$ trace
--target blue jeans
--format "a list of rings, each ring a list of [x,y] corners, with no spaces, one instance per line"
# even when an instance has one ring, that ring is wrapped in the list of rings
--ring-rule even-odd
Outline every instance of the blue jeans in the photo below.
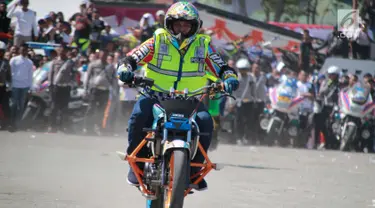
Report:
[[[158,101],[147,97],[141,96],[135,104],[131,115],[128,124],[128,139],[129,145],[127,149],[127,153],[131,154],[132,152],[138,145],[147,134],[141,130],[146,127],[150,128],[153,122],[152,109],[153,105]],[[196,120],[201,132],[208,133],[210,134],[207,136],[200,136],[200,142],[205,150],[206,152],[209,147],[211,140],[213,129],[213,121],[211,116],[203,104],[201,104],[198,109]],[[204,162],[204,157],[199,150],[193,160],[195,162]],[[139,157],[145,157],[149,154],[149,150],[145,147],[136,155]],[[200,168],[195,168],[191,172],[196,172],[200,170]]]
[[[22,117],[25,105],[25,101],[29,88],[12,88],[11,97],[12,102],[11,109],[11,118],[12,124],[13,126],[17,126],[19,121]]]

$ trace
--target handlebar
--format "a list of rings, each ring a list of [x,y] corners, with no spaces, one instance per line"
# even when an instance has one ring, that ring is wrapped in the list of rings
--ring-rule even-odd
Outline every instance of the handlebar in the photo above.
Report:
[[[155,83],[153,79],[143,77],[139,77],[135,76],[133,82],[128,86],[133,87],[149,88],[154,87],[159,90],[163,93],[165,93],[169,94],[173,96],[176,95],[183,95],[188,99],[199,95],[217,93],[224,93],[218,98],[210,98],[213,99],[219,99],[222,97],[227,96],[232,98],[236,99],[228,93],[224,91],[224,84],[223,82],[219,82],[213,83],[209,85],[204,86],[196,90],[192,91],[189,92],[188,89],[182,90],[184,91],[177,90],[172,87],[168,90],[163,88],[156,84]],[[207,92],[204,91],[207,90]]]

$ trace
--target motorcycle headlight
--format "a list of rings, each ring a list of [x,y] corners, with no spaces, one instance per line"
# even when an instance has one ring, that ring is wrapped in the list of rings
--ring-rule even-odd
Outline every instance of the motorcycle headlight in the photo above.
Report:
[[[260,122],[260,126],[262,130],[267,130],[269,123],[269,119],[267,118],[262,118]]]
[[[288,134],[293,137],[296,137],[298,134],[298,128],[296,126],[292,126],[288,128]]]
[[[340,128],[340,124],[336,122],[335,121],[332,125],[332,129],[336,131]]]
[[[361,135],[363,139],[368,139],[370,137],[370,133],[369,130],[366,129],[362,131]]]

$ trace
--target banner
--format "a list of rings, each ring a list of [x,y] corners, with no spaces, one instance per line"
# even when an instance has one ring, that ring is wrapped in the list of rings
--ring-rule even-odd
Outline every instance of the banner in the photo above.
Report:
[[[258,43],[262,41],[268,41],[277,37],[275,41],[272,42],[272,47],[278,47],[299,53],[299,49],[301,34],[276,26],[231,13],[201,4],[197,3],[194,3],[200,12],[200,16],[203,22],[203,27],[210,30],[214,31],[213,42],[216,44],[221,44],[238,39],[247,34],[251,36],[245,42],[250,45]],[[102,1],[94,1],[94,3],[99,12],[102,17],[110,19],[108,23],[114,28],[116,32],[125,33],[127,32],[126,28],[133,26],[138,23],[144,13],[150,13],[155,16],[156,12],[161,9],[167,11],[168,5],[153,4],[147,3],[140,4],[130,3],[110,3]],[[116,16],[117,22],[113,23],[114,16]]]

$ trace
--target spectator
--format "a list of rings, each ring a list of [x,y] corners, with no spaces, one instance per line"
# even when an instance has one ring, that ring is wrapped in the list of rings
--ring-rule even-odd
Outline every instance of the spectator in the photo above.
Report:
[[[314,88],[312,84],[313,83],[308,82],[308,74],[304,71],[300,71],[299,75],[298,76],[298,80],[297,85],[300,96],[302,96],[305,98],[301,104],[300,107],[300,113],[299,118],[300,122],[299,126],[302,131],[303,138],[307,138],[308,138],[308,134],[311,133],[312,119],[314,92]],[[305,140],[303,139],[301,144],[305,146]]]
[[[80,83],[78,84],[82,85],[86,78],[86,74],[88,67],[88,62],[87,57],[83,56],[81,56],[78,63],[78,68],[77,70],[80,74]]]
[[[39,29],[37,39],[37,40],[35,41],[44,43],[48,42],[48,38],[49,37],[45,36],[45,32],[48,28],[48,24],[47,23],[44,19],[40,19],[38,22]]]
[[[354,85],[355,87],[355,85],[358,81],[358,76],[356,75],[350,74],[349,77],[349,86],[347,87],[352,88]]]
[[[112,41],[113,41],[116,36],[116,35],[112,33],[111,28],[111,26],[105,23],[104,24],[105,28],[101,31],[100,40],[101,44],[100,48],[102,49],[106,48],[108,43]]]
[[[112,65],[115,69],[114,60],[114,55],[110,53],[111,54],[108,54],[107,58],[106,62],[107,60],[107,64]]]
[[[117,70],[119,62],[121,59],[122,58],[121,53],[120,51],[116,51],[114,54],[114,66]]]
[[[366,23],[365,23],[360,26],[362,27],[355,31],[354,36],[352,42],[352,48],[353,58],[364,59],[368,59],[370,58],[371,48],[371,42],[375,42],[369,37],[368,30],[368,28]]]
[[[67,22],[58,22],[56,28],[55,42],[60,44],[64,44],[69,45],[71,41],[71,35],[70,37],[71,32],[71,28],[69,23]]]
[[[20,55],[13,57],[10,61],[11,70],[12,74],[12,99],[11,114],[12,112],[11,119],[11,131],[16,131],[18,127],[18,123],[23,113],[25,103],[25,99],[27,94],[29,90],[32,85],[33,77],[33,63],[27,56],[28,48],[25,44],[20,46]]]
[[[55,12],[51,11],[47,16],[49,16],[49,17],[51,20],[53,25],[55,26],[57,22],[56,19],[57,21],[57,16]]]
[[[28,8],[29,2],[28,0],[21,0],[20,3],[22,5],[22,9],[20,10],[16,10],[18,3],[13,7],[9,10],[7,17],[9,18],[16,17],[15,33],[14,38],[14,45],[19,46],[28,41],[33,41],[32,37],[33,33],[36,38],[38,34],[38,30],[36,22],[36,13]]]
[[[156,18],[157,22],[154,25],[154,30],[157,30],[159,28],[164,28],[164,24],[165,12],[162,10],[158,10],[156,13]]]
[[[235,100],[237,101],[236,106],[231,106],[231,108],[236,109],[236,113],[237,125],[235,133],[236,133],[237,142],[239,143],[243,142],[247,143],[248,140],[246,140],[250,135],[250,125],[251,119],[250,121],[251,111],[249,110],[252,106],[251,99],[250,87],[250,83],[252,79],[251,72],[251,68],[250,62],[246,59],[240,59],[236,64],[236,68],[238,72],[238,79],[240,83],[240,87],[235,91],[234,95],[237,99]]]
[[[64,115],[65,115],[70,98],[71,87],[74,80],[74,71],[73,73],[74,66],[74,62],[67,57],[67,46],[61,45],[56,49],[58,56],[53,62],[51,68],[49,72],[48,80],[50,85],[50,90],[52,101],[52,111],[50,117],[50,123],[49,132],[56,132],[58,129],[63,130],[63,124],[67,121]],[[60,121],[58,124],[57,119],[60,116]]]
[[[259,117],[260,115],[263,111],[267,97],[266,94],[266,82],[267,80],[260,70],[258,61],[252,64],[252,71],[250,74],[251,79],[250,84],[250,93],[252,105],[251,110],[251,114],[249,118],[248,119],[256,124],[260,124]],[[251,125],[250,127],[253,134],[252,137],[253,142],[258,141],[262,138],[260,126],[258,125]]]
[[[299,64],[300,69],[306,71],[306,72],[310,72],[310,61],[311,53],[313,49],[311,41],[311,38],[309,34],[309,29],[308,31],[307,29],[303,31],[303,39],[300,45],[300,49]]]
[[[328,57],[333,56],[345,58],[348,58],[349,54],[349,42],[348,38],[344,35],[342,35],[342,32],[337,30],[337,26],[335,26],[333,32],[328,35],[327,39],[322,46],[319,47],[314,50],[319,50],[325,47],[328,47],[327,54]]]
[[[55,43],[55,35],[56,31],[53,19],[51,15],[49,14],[45,16],[45,21],[47,25],[47,26],[44,32],[43,33],[43,37],[45,37],[47,41],[47,43]]]
[[[90,45],[90,35],[91,29],[90,24],[87,18],[84,16],[80,14],[77,14],[75,20],[75,29],[73,42],[74,42],[72,46],[77,46],[80,50],[82,52],[86,52]]]
[[[56,22],[65,22],[65,19],[63,14],[61,11],[57,13]]]
[[[272,71],[267,77],[267,84],[266,82],[267,88],[271,88],[275,86],[279,83],[280,78],[280,74],[278,70],[275,68],[274,67]]]
[[[4,57],[5,49],[6,51],[6,46],[4,42],[0,42],[0,103],[2,112],[4,113],[6,118],[9,118],[9,114],[10,110],[9,109],[9,91],[8,87],[11,83],[11,71],[9,63]],[[1,121],[0,126],[1,129],[9,125],[5,121]]]
[[[6,7],[6,3],[4,2],[0,2],[0,37],[0,41],[4,42],[6,45],[8,41],[8,38],[5,37],[5,34],[1,34],[2,33],[8,33],[9,31],[11,19],[7,17]],[[4,37],[1,36],[4,35]]]
[[[99,17],[100,17],[98,12],[96,11],[94,11],[92,15],[91,28],[90,41],[91,39],[91,49],[94,50],[99,49],[100,43],[100,37],[101,31],[105,28],[104,23],[104,21],[100,20]]]
[[[154,22],[153,16],[149,13],[145,13],[142,17],[140,21],[141,37],[141,42],[143,42],[152,37],[153,35],[154,30],[153,26]]]
[[[111,88],[117,83],[114,83],[118,81],[115,69],[112,65],[107,64],[107,51],[100,51],[99,55],[99,59],[94,61],[90,63],[88,67],[87,74],[84,84],[85,91],[89,98],[89,107],[85,117],[85,124],[84,133],[88,132],[88,128],[93,128],[97,134],[101,134],[101,122],[104,115],[104,111],[108,101]]]
[[[363,5],[360,12],[362,19],[367,19],[369,20],[368,24],[369,30],[373,31],[372,32],[373,38],[374,41],[375,39],[375,0],[366,0]]]
[[[12,52],[9,51],[5,52],[4,57],[5,60],[10,61],[11,57],[11,53]]]

